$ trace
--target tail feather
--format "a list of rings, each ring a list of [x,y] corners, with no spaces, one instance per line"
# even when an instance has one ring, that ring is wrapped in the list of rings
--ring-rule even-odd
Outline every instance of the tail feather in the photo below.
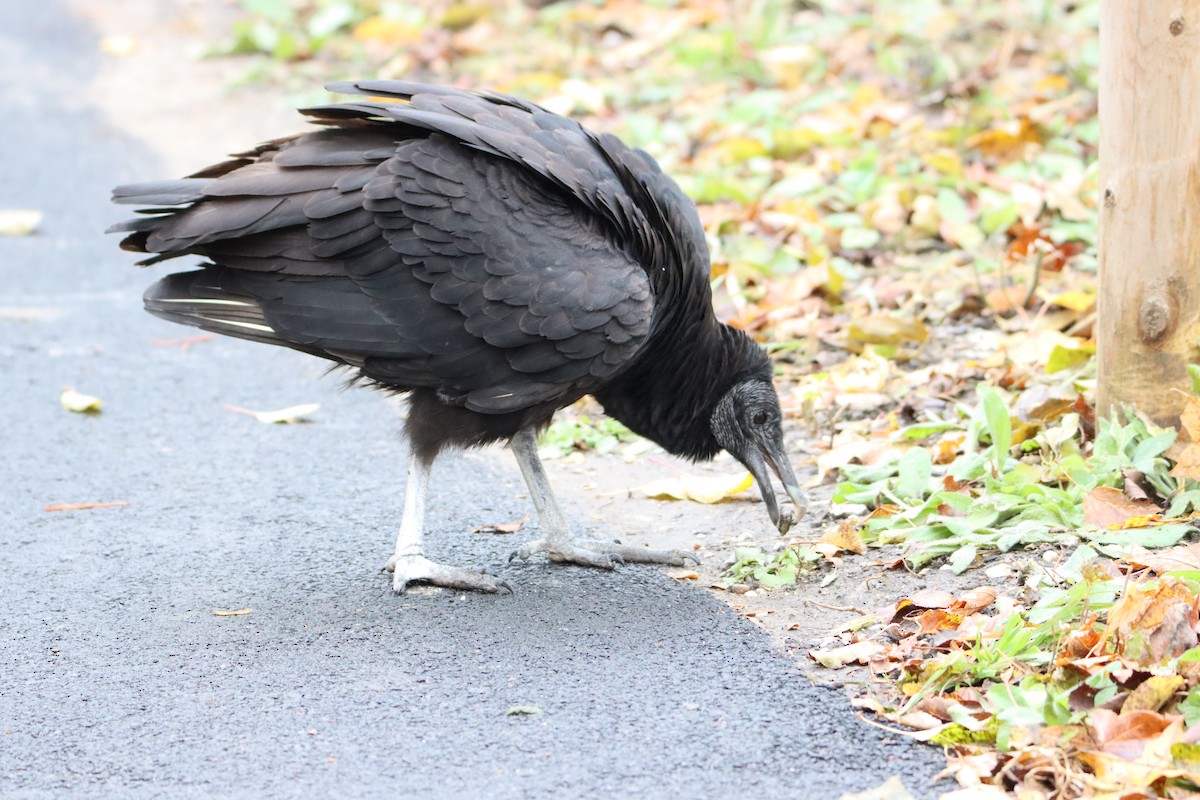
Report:
[[[193,326],[211,332],[271,344],[296,347],[295,343],[289,342],[280,337],[266,320],[262,308],[253,298],[233,293],[220,284],[220,270],[202,269],[197,271],[177,273],[166,276],[149,287],[143,297],[145,309],[152,314],[175,323]]]
[[[194,202],[202,198],[204,188],[215,181],[213,179],[184,178],[186,179],[166,180],[129,184],[116,187],[112,194],[112,202],[123,205],[162,206],[175,206]]]

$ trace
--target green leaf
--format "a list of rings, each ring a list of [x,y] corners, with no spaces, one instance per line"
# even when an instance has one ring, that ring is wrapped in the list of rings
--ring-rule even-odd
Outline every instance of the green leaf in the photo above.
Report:
[[[881,236],[878,231],[870,228],[860,227],[849,227],[842,230],[840,244],[842,248],[851,250],[858,249],[869,249],[879,243]]]
[[[1087,347],[1073,348],[1055,345],[1048,356],[1044,371],[1048,375],[1063,371],[1087,362],[1094,354],[1092,349]]]
[[[1193,529],[1189,524],[1177,523],[1145,528],[1135,528],[1115,530],[1100,530],[1082,533],[1088,540],[1099,544],[1138,545],[1149,548],[1161,548],[1175,545]]]
[[[900,498],[907,501],[920,501],[924,500],[929,491],[929,486],[932,476],[932,463],[930,454],[926,449],[919,447],[910,448],[901,458],[898,467],[899,474],[896,491]]]
[[[1200,396],[1200,365],[1196,364],[1188,364],[1186,368],[1191,379],[1191,394],[1195,396]]]
[[[897,435],[905,439],[914,440],[919,440],[949,430],[961,430],[962,426],[958,424],[949,422],[937,422],[935,423],[921,423],[905,427],[898,431]]]
[[[981,384],[978,391],[981,398],[986,429],[992,442],[992,460],[994,471],[998,474],[1003,473],[1007,462],[1012,439],[1011,417],[1004,401],[996,391],[988,386]]]

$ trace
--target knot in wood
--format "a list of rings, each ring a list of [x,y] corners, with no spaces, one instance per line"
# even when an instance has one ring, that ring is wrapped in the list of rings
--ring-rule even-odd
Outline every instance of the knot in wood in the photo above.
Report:
[[[1115,207],[1116,203],[1115,191],[1110,187],[1106,187],[1103,194],[1103,204],[1105,208],[1111,208]]]
[[[1139,314],[1139,337],[1144,344],[1155,344],[1164,339],[1174,326],[1174,306],[1166,298],[1159,296],[1153,296],[1145,299],[1141,306]]]
[[[1174,36],[1178,36],[1184,31],[1184,20],[1182,16],[1174,16],[1169,24],[1169,31]]]

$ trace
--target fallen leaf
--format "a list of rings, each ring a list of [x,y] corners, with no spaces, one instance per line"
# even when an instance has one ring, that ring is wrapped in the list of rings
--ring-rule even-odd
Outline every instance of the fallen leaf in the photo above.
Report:
[[[1176,570],[1200,570],[1200,542],[1186,545],[1177,546],[1155,551],[1148,551],[1139,554],[1126,556],[1123,560],[1136,568],[1147,568],[1158,574]]]
[[[1020,157],[1025,151],[1027,145],[1042,143],[1042,135],[1036,124],[1027,117],[1022,117],[1018,120],[1008,121],[969,137],[965,143],[967,147],[978,149],[985,156],[1003,161],[1009,161]]]
[[[42,219],[42,212],[35,210],[13,209],[0,209],[0,236],[25,236],[34,232]]]
[[[1171,578],[1163,578],[1154,583],[1131,584],[1109,611],[1102,641],[1114,641],[1118,653],[1133,661],[1154,663],[1165,657],[1176,656],[1196,645],[1197,599],[1185,582]]]
[[[1121,706],[1120,715],[1124,716],[1140,711],[1158,711],[1168,702],[1176,691],[1185,684],[1184,678],[1177,675],[1152,675],[1129,694]]]
[[[668,577],[678,581],[698,580],[700,576],[696,571],[681,570],[679,571],[671,571],[667,572]]]
[[[1137,500],[1130,498],[1122,491],[1112,487],[1102,486],[1091,490],[1083,497],[1084,523],[1103,528],[1123,527],[1130,518],[1160,514],[1162,510],[1158,505],[1148,500]]]
[[[1176,463],[1169,472],[1171,477],[1183,480],[1200,480],[1200,443],[1192,442],[1181,442],[1177,441],[1166,451],[1165,455]]]
[[[504,523],[482,524],[472,529],[471,533],[504,534],[511,534],[520,531],[529,519],[530,515],[527,513],[523,518],[510,522]]]
[[[1184,734],[1182,717],[1167,718],[1155,712],[1138,711],[1126,716],[1101,708],[1093,711],[1092,722],[1098,749],[1081,751],[1079,756],[1092,770],[1098,779],[1117,785],[1130,786],[1149,786],[1164,778],[1187,776],[1187,771],[1174,766],[1171,750],[1172,746],[1183,741]]]
[[[250,614],[253,610],[249,608],[242,608],[244,609],[233,610],[213,609],[211,614],[218,616],[238,616]]]
[[[849,645],[825,650],[810,650],[808,655],[827,668],[836,669],[851,663],[857,663],[865,665],[875,656],[884,651],[883,645],[874,641],[864,640]]]
[[[963,615],[941,609],[927,609],[916,618],[919,634],[927,634],[945,630],[956,630],[963,620]]]
[[[640,491],[651,499],[668,500],[688,500],[708,504],[716,503],[748,489],[753,485],[753,476],[747,472],[739,475],[711,476],[700,476],[685,474],[672,478],[662,479],[642,486]]]
[[[849,325],[846,332],[850,341],[865,344],[881,344],[900,345],[906,343],[922,343],[929,337],[928,329],[921,321],[913,317],[896,317],[880,314],[856,320]]]
[[[988,607],[996,600],[997,592],[995,588],[988,586],[982,586],[968,591],[959,596],[950,606],[952,610],[966,615],[974,613]]]
[[[92,502],[61,504],[57,504],[45,506],[43,510],[46,512],[81,510],[100,508],[107,508],[124,507],[130,504],[125,501],[118,501],[116,502]]]
[[[861,555],[865,552],[866,546],[859,532],[858,527],[851,519],[841,519],[836,528],[832,528],[820,537],[820,542],[833,545],[839,551],[843,551]]]
[[[260,422],[266,424],[293,424],[307,421],[302,418],[315,413],[320,409],[320,403],[308,403],[293,406],[273,411],[256,411],[231,405],[225,405],[226,410],[255,417]]]
[[[67,388],[60,395],[60,403],[64,409],[75,413],[88,414],[96,414],[101,411],[103,403],[99,398],[77,392],[72,388]]]

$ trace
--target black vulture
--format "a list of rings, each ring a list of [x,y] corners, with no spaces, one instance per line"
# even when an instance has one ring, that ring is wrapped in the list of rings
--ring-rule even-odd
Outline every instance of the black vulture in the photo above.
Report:
[[[144,307],[157,316],[204,330],[300,350],[353,369],[356,379],[409,396],[405,431],[412,445],[405,505],[395,552],[388,563],[397,593],[415,582],[494,593],[508,585],[494,576],[429,561],[421,544],[431,463],[446,448],[509,441],[540,517],[540,538],[517,549],[514,558],[545,551],[551,560],[611,569],[624,561],[682,564],[688,554],[573,538],[537,456],[536,437],[557,410],[592,394],[609,415],[676,455],[704,461],[726,449],[754,474],[772,521],[784,532],[806,504],[784,449],[780,407],[767,354],[745,332],[718,322],[711,303],[709,249],[694,205],[648,154],[514,96],[379,79],[329,85],[333,92],[366,95],[365,99],[302,110],[322,129],[268,142],[185,178],[115,188],[115,202],[142,206],[139,217],[111,229],[128,233],[122,248],[152,255],[143,265],[192,253],[205,259],[199,269],[168,275],[147,289]],[[773,470],[797,509],[781,508],[770,480]]]

